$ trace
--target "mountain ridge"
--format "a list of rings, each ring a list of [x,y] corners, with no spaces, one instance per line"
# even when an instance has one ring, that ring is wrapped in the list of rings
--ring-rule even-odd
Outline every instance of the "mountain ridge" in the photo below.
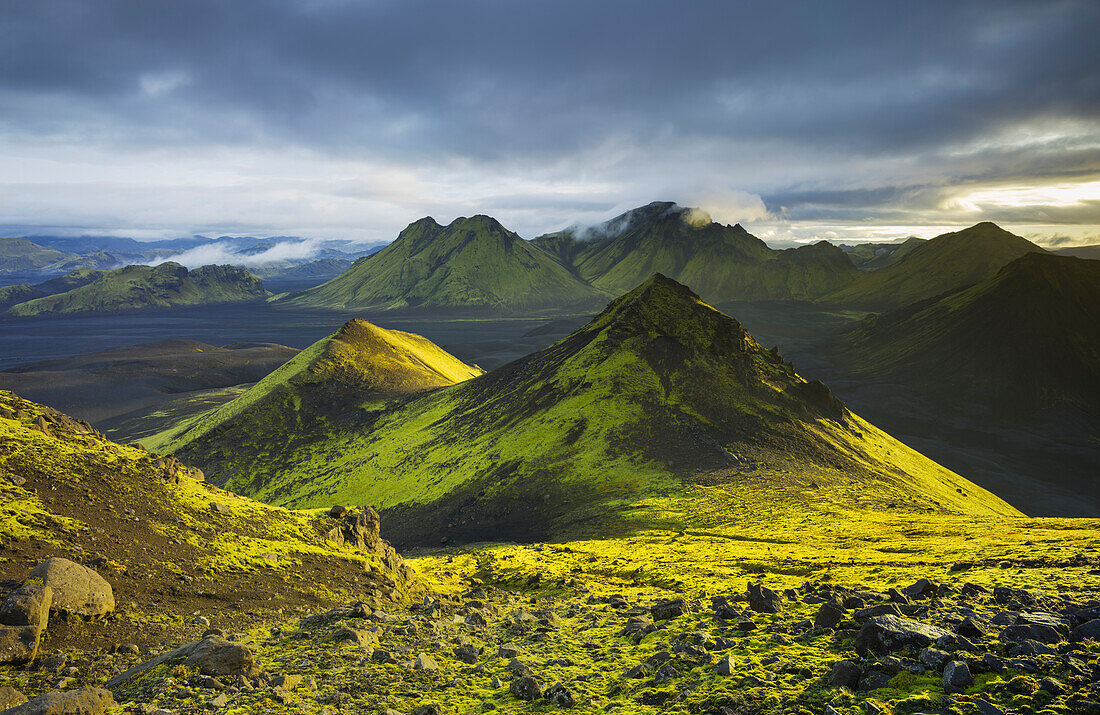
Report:
[[[345,422],[331,421],[298,442],[295,434],[270,436],[265,453],[241,443],[218,439],[218,426],[173,452],[236,491],[279,504],[318,505],[333,501],[368,502],[387,515],[397,540],[425,544],[442,537],[460,541],[502,537],[535,540],[582,532],[599,534],[632,529],[644,522],[690,523],[701,499],[736,499],[737,490],[758,494],[764,509],[813,504],[813,508],[903,508],[986,513],[1017,513],[999,499],[916,453],[850,412],[821,383],[804,381],[776,352],[763,349],[736,321],[707,305],[690,289],[659,274],[613,302],[591,322],[560,342],[477,378],[399,400],[382,409],[348,413]]]
[[[358,260],[343,274],[317,287],[281,298],[279,302],[294,306],[381,311],[406,310],[485,310],[502,312],[589,304],[601,294],[579,280],[552,257],[485,215],[457,218],[444,227],[428,216],[413,222],[402,231],[396,240],[375,254]]]

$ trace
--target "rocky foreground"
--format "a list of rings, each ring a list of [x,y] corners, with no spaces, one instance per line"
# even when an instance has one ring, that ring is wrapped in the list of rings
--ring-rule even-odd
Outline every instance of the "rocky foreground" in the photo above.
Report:
[[[504,590],[475,578],[461,593],[431,595],[405,609],[353,604],[245,633],[227,634],[216,627],[218,616],[195,618],[196,625],[209,626],[201,639],[175,648],[121,644],[97,651],[25,654],[23,669],[5,671],[1,702],[13,713],[107,712],[116,707],[147,714],[277,711],[418,713],[547,710],[715,713],[798,712],[825,713],[951,712],[955,713],[1100,712],[1100,601],[968,582],[939,583],[926,579],[883,591],[816,581],[778,592],[751,581],[746,591],[648,600],[591,589],[579,583],[531,583],[523,590]],[[54,607],[72,616],[95,617],[111,602],[94,573],[55,558],[34,571],[40,576],[10,593],[0,608],[0,620],[35,620]],[[48,693],[23,704],[20,691]]]

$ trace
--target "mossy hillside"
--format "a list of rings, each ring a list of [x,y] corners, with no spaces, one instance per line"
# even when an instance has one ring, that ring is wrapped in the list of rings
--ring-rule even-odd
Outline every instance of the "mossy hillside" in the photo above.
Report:
[[[31,273],[50,265],[68,259],[76,258],[73,255],[54,249],[38,245],[24,238],[0,238],[0,275],[10,275],[17,276]]]
[[[742,510],[795,511],[843,505],[854,508],[1017,514],[999,499],[927,459],[847,411],[820,383],[806,383],[776,352],[763,350],[733,319],[708,306],[683,285],[659,275],[613,303],[591,323],[559,343],[481,377],[386,406],[368,408],[304,434],[293,429],[256,443],[239,431],[233,440],[214,430],[175,451],[183,460],[199,465],[235,491],[284,505],[321,506],[335,502],[370,503],[384,512],[395,540],[424,542],[442,537],[467,540],[502,534],[521,539],[560,538],[572,533],[609,534],[659,522],[673,526],[721,523]]]
[[[983,408],[983,418],[996,422],[1031,415],[1040,410],[1069,406],[1095,416],[1100,399],[1100,263],[1084,259],[1029,252],[979,284],[934,300],[865,320],[858,328],[829,342],[825,353],[845,366],[854,377],[866,381],[886,381],[909,386],[944,409],[960,401]]]
[[[593,304],[605,296],[577,278],[550,256],[485,215],[457,219],[447,226],[441,226],[430,218],[421,219],[405,228],[394,242],[376,254],[359,260],[340,276],[318,287],[279,299],[286,304],[325,308],[374,310],[471,309],[502,312]]]
[[[36,562],[55,555],[96,566],[113,586],[126,624],[109,619],[74,636],[89,644],[120,637],[122,627],[153,621],[184,626],[196,609],[228,599],[270,615],[289,605],[341,602],[349,598],[409,599],[422,588],[383,542],[378,549],[355,552],[323,538],[333,521],[315,511],[293,511],[247,499],[198,480],[174,460],[162,458],[137,447],[111,442],[85,424],[4,391],[0,395],[0,575],[21,581]],[[368,582],[359,577],[368,570],[392,575],[397,588],[391,596],[368,593]],[[235,623],[245,621],[243,612],[231,614]],[[343,574],[341,578],[323,578],[324,571]],[[60,630],[58,639],[72,634]]]
[[[151,450],[177,451],[214,433],[210,438],[237,445],[245,451],[271,440],[278,442],[289,439],[298,443],[341,414],[367,403],[384,403],[400,396],[434,389],[482,375],[480,368],[463,363],[424,337],[401,331],[383,329],[364,320],[354,319],[342,326],[340,330],[307,348],[242,394],[219,408],[186,418],[178,424],[143,441]]]
[[[858,273],[844,253],[826,242],[777,252],[739,226],[715,224],[703,211],[681,207],[669,202],[656,202],[616,217],[595,230],[595,237],[579,237],[575,229],[535,238],[533,242],[562,261],[594,286],[616,295],[630,290],[657,271],[691,287],[708,301],[813,299],[849,283]]]
[[[260,281],[245,270],[229,266],[206,266],[190,271],[177,263],[167,262],[154,267],[137,265],[102,271],[79,271],[71,275],[75,287],[11,306],[6,312],[10,315],[23,317],[44,314],[98,313],[165,308],[189,305],[246,302],[264,299],[269,295]]]
[[[989,278],[1010,262],[1030,252],[1044,252],[1040,247],[989,222],[984,222],[960,231],[944,234],[915,246],[897,263],[861,275],[848,285],[820,297],[821,302],[878,311],[895,309],[962,289]]]

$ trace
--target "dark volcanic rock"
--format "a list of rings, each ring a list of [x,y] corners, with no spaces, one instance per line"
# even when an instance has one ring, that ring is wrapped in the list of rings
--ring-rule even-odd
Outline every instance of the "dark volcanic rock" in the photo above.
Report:
[[[871,617],[861,628],[855,640],[856,650],[864,655],[872,653],[881,654],[907,646],[926,647],[945,635],[952,635],[944,629],[891,615]]]
[[[859,665],[851,661],[843,660],[834,664],[829,679],[829,685],[832,687],[843,687],[855,690],[861,676],[861,669]]]
[[[835,628],[844,618],[846,614],[846,610],[834,602],[826,602],[820,606],[814,620],[814,627],[819,628]]]
[[[1054,644],[1063,640],[1060,632],[1049,625],[1031,624],[1018,624],[1005,628],[1000,635],[1000,641],[1005,642],[1013,642],[1018,643],[1028,640],[1037,641],[1041,643]]]
[[[1082,624],[1074,629],[1070,636],[1070,640],[1077,642],[1086,639],[1100,640],[1100,619],[1094,619]]]
[[[513,679],[510,686],[510,690],[513,695],[519,699],[527,701],[536,701],[542,697],[542,692],[537,680],[531,676],[524,676]]]
[[[980,640],[986,637],[992,633],[993,629],[989,623],[977,617],[966,617],[956,628],[957,633],[967,638]]]
[[[650,612],[653,620],[668,620],[676,618],[683,615],[685,605],[683,599],[679,598],[675,599],[660,601],[650,608]]]
[[[748,585],[748,602],[752,610],[761,613],[779,613],[782,609],[782,599],[777,593],[759,584],[754,584],[750,582]]]
[[[953,693],[961,692],[967,687],[973,684],[973,678],[966,662],[960,661],[952,661],[945,666],[942,678],[942,684],[946,692]]]
[[[559,682],[552,686],[544,693],[543,697],[558,707],[566,709],[573,707],[576,701],[569,689]]]

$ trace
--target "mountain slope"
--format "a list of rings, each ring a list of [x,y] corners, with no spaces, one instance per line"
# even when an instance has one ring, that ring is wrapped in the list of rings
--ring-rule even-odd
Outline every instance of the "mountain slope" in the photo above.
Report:
[[[687,288],[659,274],[613,303],[590,323],[559,343],[473,380],[412,397],[379,410],[362,410],[305,434],[289,425],[283,434],[252,441],[244,431],[215,427],[175,451],[182,460],[202,466],[212,478],[236,491],[279,504],[321,505],[336,501],[372,504],[389,514],[396,538],[424,543],[445,536],[452,539],[549,538],[575,532],[606,534],[644,524],[721,522],[738,516],[729,506],[750,495],[762,510],[902,508],[980,513],[1016,513],[1003,502],[901,444],[849,412],[819,383],[806,383],[774,352],[764,350],[731,318],[704,304]],[[240,418],[252,410],[241,403]]]
[[[1100,493],[1096,488],[1096,466],[1100,461],[1100,262],[1040,253],[1029,253],[1006,266],[993,277],[964,290],[866,320],[858,329],[828,341],[817,353],[833,364],[828,378],[868,415],[893,433],[919,440],[924,452],[1034,514],[1086,516],[1100,515]]]
[[[1100,409],[1100,262],[1030,252],[1001,269],[996,275],[974,286],[948,296],[868,319],[857,329],[835,341],[832,351],[862,378],[894,380],[939,393],[943,401],[964,399],[988,406],[992,417],[1025,414],[1064,403],[1093,410]]]
[[[533,243],[573,268],[579,277],[612,294],[624,293],[657,272],[684,283],[710,301],[810,299],[839,288],[854,279],[858,273],[841,250],[825,243],[776,252],[739,225],[729,226],[714,223],[706,213],[667,202],[655,202],[616,217],[589,232],[569,230],[536,238]]]
[[[54,556],[93,566],[112,588],[118,611],[105,619],[50,617],[40,654],[57,649],[99,651],[125,642],[158,647],[166,637],[177,643],[197,639],[204,629],[191,620],[198,609],[228,633],[248,631],[259,617],[278,618],[283,608],[323,608],[364,600],[389,609],[422,591],[413,573],[375,531],[368,543],[343,546],[327,536],[343,523],[316,513],[285,510],[228,493],[203,482],[202,474],[172,459],[108,440],[85,423],[6,391],[0,391],[0,540],[4,552],[0,572],[4,590],[23,581],[33,564]]]
[[[293,305],[339,309],[388,310],[441,309],[473,309],[503,311],[590,304],[600,293],[579,280],[553,258],[486,216],[457,219],[447,226],[441,226],[429,217],[408,225],[394,242],[374,255],[357,260],[346,272],[325,284],[285,298],[282,302]]]
[[[0,238],[0,275],[8,275],[17,276],[33,274],[52,264],[75,258],[74,255],[36,244],[24,238]]]
[[[1038,246],[989,222],[983,222],[961,231],[945,234],[915,246],[897,263],[862,275],[852,283],[822,297],[821,302],[877,311],[893,309],[967,287],[992,276],[1003,266],[1029,252],[1044,252]]]
[[[167,262],[154,267],[139,265],[103,271],[81,270],[32,288],[43,288],[58,283],[66,290],[17,304],[8,309],[7,314],[22,317],[43,314],[65,314],[89,312],[110,312],[164,308],[188,305],[245,302],[263,299],[269,295],[260,281],[245,270],[228,266],[209,265],[190,271],[177,263]]]
[[[466,365],[420,335],[380,328],[364,320],[356,319],[345,324],[340,330],[309,347],[271,373],[242,395],[222,407],[176,427],[147,443],[150,447],[165,451],[179,450],[194,441],[207,437],[240,444],[255,442],[265,435],[276,440],[294,437],[300,440],[319,431],[327,431],[329,419],[339,419],[341,414],[368,404],[381,403],[407,395],[456,383],[482,374],[479,367]]]

